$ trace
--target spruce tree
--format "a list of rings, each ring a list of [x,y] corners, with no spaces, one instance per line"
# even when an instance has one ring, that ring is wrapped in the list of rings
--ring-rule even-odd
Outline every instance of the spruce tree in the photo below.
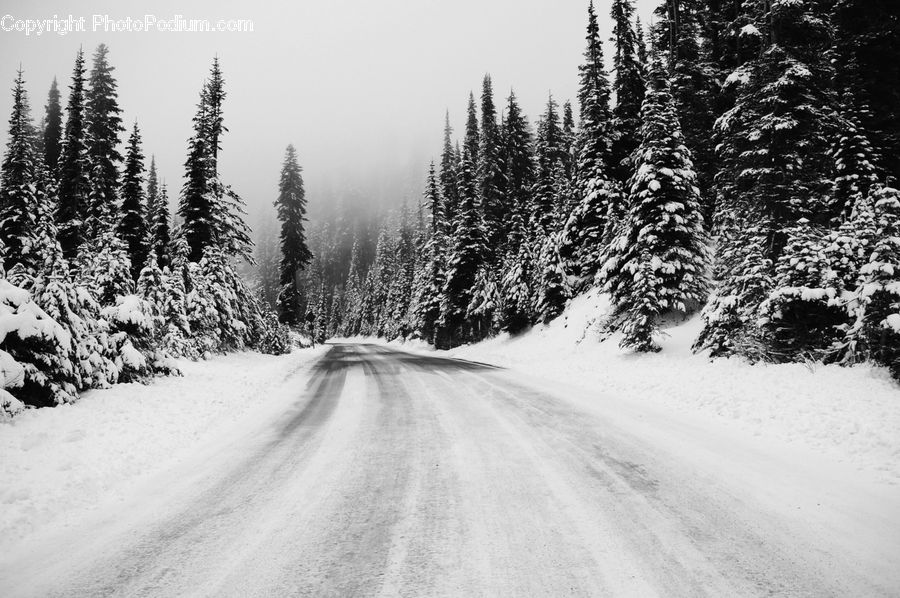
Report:
[[[438,179],[433,161],[431,162],[427,179],[424,200],[430,215],[430,232],[425,248],[425,280],[421,295],[417,302],[418,308],[417,319],[422,337],[432,344],[438,344],[438,325],[441,314],[441,306],[445,282],[446,264],[446,224],[443,220],[444,212],[442,208]]]
[[[83,51],[79,49],[75,62],[66,111],[67,115],[59,167],[59,203],[56,213],[56,220],[59,231],[59,238],[64,256],[68,259],[73,258],[85,238],[85,222],[88,212],[88,203],[90,192],[90,166],[86,139],[85,102],[84,90],[85,82],[85,72]]]
[[[613,86],[616,102],[612,112],[615,135],[612,147],[612,165],[614,177],[623,184],[631,174],[630,160],[631,154],[639,145],[641,125],[640,113],[644,95],[644,84],[637,52],[637,39],[634,27],[634,11],[633,0],[612,0],[611,17],[613,21],[613,38],[615,49],[613,60],[615,76]]]
[[[457,206],[459,202],[457,187],[457,162],[452,144],[452,129],[449,122],[449,110],[445,116],[444,138],[440,170],[440,178],[442,199],[442,205],[444,212],[444,219],[448,224],[455,221]]]
[[[481,100],[481,143],[478,169],[479,191],[485,225],[486,241],[489,251],[501,245],[506,209],[504,191],[502,142],[500,130],[498,126],[491,79],[489,75],[484,76]]]
[[[534,171],[533,142],[529,124],[518,103],[514,92],[511,92],[508,101],[503,139],[505,159],[504,177],[506,181],[506,199],[509,205],[507,220],[514,212],[526,217],[531,204],[531,192],[534,181]],[[510,224],[506,225],[503,237],[508,235]]]
[[[86,95],[86,136],[90,169],[90,182],[91,188],[85,222],[87,240],[96,240],[106,227],[114,225],[114,214],[117,203],[117,191],[119,187],[119,164],[123,161],[118,149],[120,132],[125,131],[120,115],[121,110],[118,104],[117,82],[113,76],[114,68],[108,63],[108,47],[101,43],[95,52]]]
[[[461,201],[457,215],[458,220],[450,244],[442,309],[441,324],[446,330],[448,335],[447,339],[451,345],[457,345],[473,338],[482,331],[473,330],[466,318],[467,311],[472,299],[472,292],[477,272],[483,261],[485,250],[482,223],[476,200],[474,164],[468,150],[464,149],[460,169],[460,183],[459,191]]]
[[[707,297],[708,237],[704,230],[700,199],[690,152],[685,146],[666,74],[658,56],[651,57],[650,85],[642,109],[641,143],[634,154],[634,173],[629,181],[628,210],[625,222],[619,234],[606,251],[607,260],[599,274],[599,281],[612,298],[615,307],[609,324],[623,333],[622,346],[641,351],[656,351],[660,349],[654,340],[660,317],[673,312],[688,313],[700,307]]]
[[[281,259],[279,280],[281,287],[277,302],[280,321],[291,326],[297,326],[303,318],[300,309],[298,279],[300,272],[304,270],[312,258],[305,236],[306,202],[301,168],[298,163],[294,145],[288,145],[286,151],[279,184],[279,195],[275,203],[280,224]]]
[[[559,249],[573,293],[580,292],[592,283],[594,276],[601,266],[600,253],[618,222],[609,222],[609,215],[616,212],[620,197],[618,185],[610,176],[614,162],[612,151],[613,136],[610,106],[610,89],[605,67],[596,14],[591,3],[588,12],[588,21],[584,62],[579,68],[580,78],[578,97],[581,116],[581,123],[577,141],[577,163],[572,208],[566,218]]]
[[[43,159],[52,176],[57,178],[62,145],[63,126],[62,121],[62,110],[60,100],[60,95],[56,78],[54,77],[48,94],[48,98],[45,110],[45,115],[42,139],[43,149]]]
[[[719,246],[735,253],[718,268],[718,288],[707,309],[710,314],[699,345],[719,354],[744,348],[758,355],[752,313],[759,308],[760,301],[778,289],[759,285],[774,285],[773,271],[760,272],[762,262],[774,268],[785,251],[791,231],[802,218],[819,227],[831,221],[827,201],[832,165],[828,150],[836,125],[835,101],[829,91],[830,71],[823,55],[828,43],[827,27],[808,3],[776,1],[769,7],[752,5],[745,10],[755,24],[744,29],[766,51],[741,66],[727,80],[726,89],[734,88],[735,106],[717,120],[720,167],[716,181]],[[763,237],[754,243],[742,243],[739,236],[750,228]],[[741,314],[737,319],[721,317],[723,313],[735,314],[737,309]],[[753,285],[739,282],[751,277]],[[755,254],[762,248],[762,260]]]
[[[132,278],[136,281],[146,263],[150,248],[148,244],[148,228],[153,225],[148,219],[148,215],[143,186],[144,166],[144,158],[141,147],[141,137],[137,122],[135,121],[127,146],[122,184],[120,193],[122,198],[117,233],[126,245],[131,264]]]
[[[558,169],[562,168],[565,158],[564,140],[556,102],[550,94],[544,113],[539,120],[535,145],[536,170],[535,175],[536,181],[532,192],[531,219],[542,231],[547,232],[555,226],[557,213],[555,202],[557,198],[556,189]]]
[[[13,88],[13,106],[9,122],[7,146],[0,169],[0,242],[4,268],[8,273],[15,265],[31,273],[40,266],[37,243],[36,219],[39,199],[36,195],[36,161],[41,159],[34,154],[34,130],[30,115],[30,108],[23,73],[20,67]]]

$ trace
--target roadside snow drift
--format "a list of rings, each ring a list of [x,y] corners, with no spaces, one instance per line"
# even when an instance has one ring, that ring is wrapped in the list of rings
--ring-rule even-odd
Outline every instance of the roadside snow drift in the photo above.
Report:
[[[450,356],[496,364],[538,376],[596,390],[599,401],[604,396],[640,401],[683,413],[693,413],[759,437],[804,446],[861,469],[874,471],[882,481],[899,482],[900,476],[900,388],[883,368],[864,365],[848,368],[835,365],[808,364],[752,365],[740,359],[711,359],[690,352],[702,324],[698,317],[668,328],[659,354],[635,354],[618,348],[618,334],[602,341],[598,324],[609,308],[606,296],[592,291],[573,300],[563,315],[546,326],[538,327],[517,337],[506,335],[447,352]]]
[[[151,385],[120,384],[106,390],[91,391],[75,404],[24,412],[10,422],[0,423],[0,552],[53,522],[55,527],[72,525],[104,503],[123,499],[138,482],[156,472],[168,469],[195,452],[199,446],[225,436],[252,413],[281,408],[286,400],[296,399],[305,380],[303,368],[326,350],[322,347],[276,357],[252,352],[236,353],[199,362],[178,361],[184,376],[156,378]]]

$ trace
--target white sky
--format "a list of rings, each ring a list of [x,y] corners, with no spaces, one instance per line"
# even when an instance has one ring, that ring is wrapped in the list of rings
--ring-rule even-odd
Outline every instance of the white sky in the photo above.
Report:
[[[0,13],[20,19],[44,19],[72,15],[86,17],[89,33],[62,36],[52,33],[27,37],[22,32],[0,32],[0,81],[10,88],[20,61],[24,69],[36,121],[41,116],[52,76],[57,75],[65,103],[74,56],[81,44],[89,58],[98,43],[106,42],[119,84],[119,99],[127,126],[136,118],[141,126],[146,155],[154,154],[174,196],[181,185],[182,165],[199,90],[214,54],[220,58],[227,85],[225,116],[230,131],[223,140],[222,175],[253,207],[273,202],[285,145],[296,144],[312,203],[325,187],[340,191],[352,187],[364,195],[379,185],[414,199],[424,177],[424,165],[440,148],[444,110],[449,108],[454,127],[461,131],[469,89],[479,94],[483,73],[491,73],[499,106],[512,86],[533,123],[551,90],[558,101],[574,99],[586,25],[586,0],[306,0],[290,3],[215,1],[74,2],[3,0]],[[92,14],[140,18],[149,13],[166,20],[176,15],[201,19],[252,19],[255,29],[252,33],[90,32]],[[11,94],[0,92],[1,142],[5,144]],[[609,0],[596,0],[603,38],[609,38]],[[646,24],[656,0],[637,0],[638,10]]]

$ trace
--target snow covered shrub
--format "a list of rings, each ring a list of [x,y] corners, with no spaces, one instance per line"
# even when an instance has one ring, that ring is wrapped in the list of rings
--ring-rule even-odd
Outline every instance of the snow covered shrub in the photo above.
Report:
[[[264,321],[264,328],[258,344],[258,350],[264,354],[277,355],[288,354],[291,350],[292,342],[289,328],[278,321],[277,316],[273,313],[266,313]]]
[[[24,404],[13,396],[8,389],[16,388],[21,386],[24,380],[25,372],[24,367],[18,362],[7,352],[0,350],[0,420],[17,415],[24,409]]]
[[[31,406],[50,406],[61,403],[74,402],[77,398],[75,367],[70,358],[71,344],[71,335],[34,302],[29,292],[11,284],[7,279],[0,279],[0,350],[4,355],[3,362],[5,369],[10,369],[11,375],[4,374],[4,386],[18,401]],[[17,367],[12,362],[20,363],[24,376],[18,376]],[[7,399],[7,403],[15,410],[15,404]]]
[[[79,257],[81,279],[82,283],[89,288],[101,307],[115,306],[118,297],[132,294],[134,285],[131,274],[131,264],[127,249],[123,242],[111,230],[102,234],[92,246],[81,253]]]
[[[117,298],[116,305],[105,307],[100,314],[109,322],[113,338],[118,348],[116,363],[121,370],[120,382],[145,382],[153,375],[159,373],[170,374],[178,372],[169,354],[158,346],[162,321],[157,309],[152,303],[136,295],[125,295]]]
[[[152,306],[155,325],[154,334],[154,343],[157,348],[168,355],[196,359],[199,355],[190,340],[190,328],[186,313],[184,286],[184,281],[180,273],[173,275],[169,269],[160,269],[155,252],[151,252],[146,265],[141,271],[137,284],[137,293]]]

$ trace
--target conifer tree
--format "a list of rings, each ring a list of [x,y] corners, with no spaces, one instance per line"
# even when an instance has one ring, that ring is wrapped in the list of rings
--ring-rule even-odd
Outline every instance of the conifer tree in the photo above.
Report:
[[[497,119],[491,79],[489,75],[484,76],[481,100],[481,143],[478,170],[479,192],[485,224],[486,241],[489,251],[500,245],[506,210],[504,191],[502,141]]]
[[[441,158],[440,174],[441,192],[443,200],[442,205],[444,212],[444,219],[448,224],[454,222],[456,217],[456,209],[459,202],[457,187],[457,162],[452,144],[452,129],[449,121],[449,110],[445,116],[444,140]]]
[[[438,179],[433,161],[431,162],[426,183],[424,201],[430,215],[430,232],[425,248],[425,281],[423,285],[422,293],[417,302],[417,318],[423,338],[435,345],[439,344],[437,337],[445,282],[447,245],[445,233],[446,229],[441,201]]]
[[[59,231],[59,237],[64,256],[68,259],[73,258],[85,237],[85,222],[88,212],[88,203],[90,192],[90,168],[86,138],[85,107],[84,87],[85,83],[85,72],[83,51],[79,49],[75,62],[66,111],[67,115],[59,167],[59,205],[56,212],[56,220]]]
[[[644,95],[644,87],[638,55],[637,39],[634,27],[634,11],[633,0],[612,0],[611,17],[613,21],[613,39],[615,47],[613,62],[615,75],[613,88],[616,98],[616,103],[612,111],[615,136],[612,146],[612,168],[616,179],[624,184],[632,172],[629,162],[631,154],[639,144],[640,138],[639,132],[641,128],[640,113]]]
[[[535,176],[536,180],[532,194],[531,217],[533,221],[542,231],[547,232],[555,225],[557,192],[555,188],[557,183],[556,178],[558,169],[562,168],[565,156],[563,133],[555,100],[550,94],[544,113],[539,121],[535,146],[536,169]]]
[[[306,201],[301,171],[293,145],[288,145],[286,151],[279,184],[279,195],[275,203],[281,227],[280,237],[281,245],[280,283],[281,287],[278,300],[279,321],[289,325],[297,325],[303,317],[300,312],[298,278],[300,272],[306,268],[312,257],[306,242],[304,223],[306,219]]]
[[[457,216],[458,220],[453,237],[451,238],[442,306],[441,324],[447,331],[450,344],[455,345],[470,339],[482,331],[473,330],[466,318],[467,311],[472,299],[472,291],[477,273],[485,255],[484,238],[481,218],[476,203],[476,191],[474,177],[474,164],[468,150],[464,149],[460,169],[461,184],[459,190],[461,201]]]
[[[511,92],[508,101],[504,131],[504,140],[505,168],[504,175],[506,182],[506,199],[509,205],[509,215],[516,213],[525,216],[530,206],[531,192],[534,180],[533,142],[529,124],[518,103],[514,92]],[[509,231],[508,223],[503,236],[507,235]]]
[[[612,128],[612,115],[609,107],[610,89],[605,67],[596,14],[591,3],[588,12],[588,21],[584,62],[580,67],[580,81],[578,97],[581,116],[581,124],[577,142],[577,164],[573,198],[574,204],[565,222],[559,249],[573,293],[580,292],[590,284],[601,265],[600,253],[617,223],[608,221],[610,214],[616,211],[620,195],[618,186],[610,176],[614,162],[612,151],[613,135]]]
[[[43,149],[43,159],[52,176],[56,178],[61,153],[62,135],[63,131],[62,120],[62,110],[60,100],[60,95],[56,78],[54,77],[48,94],[48,98],[45,110],[45,115],[42,139]]]
[[[121,192],[122,202],[120,210],[121,214],[117,229],[118,236],[124,241],[130,258],[132,278],[136,281],[146,263],[150,248],[148,244],[148,228],[153,225],[148,219],[147,205],[145,201],[143,185],[144,158],[141,146],[141,136],[137,123],[135,121],[127,146]]]
[[[7,146],[0,169],[0,245],[3,251],[3,268],[8,272],[16,265],[31,273],[40,265],[37,244],[36,218],[39,200],[36,194],[36,161],[41,159],[34,154],[34,129],[30,117],[30,108],[23,73],[20,67],[13,88],[13,106],[9,122]]]
[[[95,240],[105,228],[114,225],[114,214],[117,203],[117,191],[119,187],[119,176],[118,167],[123,158],[118,150],[119,134],[125,130],[120,116],[121,110],[118,104],[117,82],[113,76],[114,68],[108,63],[108,47],[101,43],[95,52],[86,95],[86,136],[90,169],[90,183],[91,187],[85,224],[87,240]]]
[[[747,15],[756,21],[744,30],[766,48],[761,55],[741,66],[727,79],[727,87],[735,87],[736,104],[717,121],[720,167],[717,177],[717,213],[719,245],[734,255],[722,258],[717,274],[718,288],[707,308],[709,316],[699,344],[717,354],[746,350],[762,358],[753,320],[761,302],[775,290],[773,272],[760,270],[762,263],[773,269],[785,250],[790,232],[802,218],[814,225],[825,225],[830,219],[827,207],[830,168],[829,143],[836,122],[833,99],[828,90],[830,73],[822,54],[827,45],[827,27],[807,3],[776,0],[765,13],[762,6],[749,5]],[[749,230],[755,231],[756,239],[751,244],[740,238]]]
[[[704,230],[699,193],[690,153],[684,144],[666,74],[658,56],[651,57],[650,85],[642,109],[642,141],[634,155],[634,173],[629,182],[628,213],[619,234],[606,251],[607,260],[599,275],[599,281],[616,306],[609,322],[613,328],[623,331],[622,346],[641,351],[658,351],[655,341],[659,317],[673,312],[688,313],[703,304],[707,292],[708,239]]]

